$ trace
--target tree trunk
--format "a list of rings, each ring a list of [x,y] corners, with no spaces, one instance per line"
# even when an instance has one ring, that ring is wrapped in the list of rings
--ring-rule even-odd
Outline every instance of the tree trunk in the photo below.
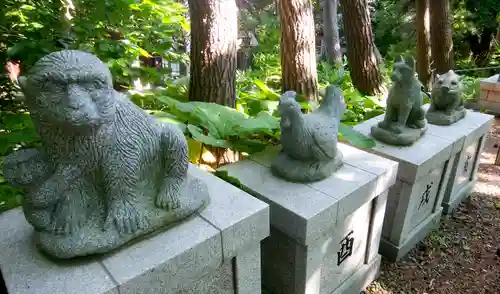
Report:
[[[430,58],[431,49],[430,46],[429,18],[429,0],[416,0],[416,29],[417,33],[416,40],[417,45],[416,49],[417,53],[417,70],[419,79],[426,89],[430,89],[431,83]]]
[[[434,74],[442,74],[454,68],[452,33],[451,23],[450,0],[430,0],[430,23],[431,45],[431,54],[433,62],[433,69],[435,70]]]
[[[235,0],[188,0],[189,5],[191,24],[191,42],[190,59],[191,57],[189,99],[191,101],[199,101],[212,102],[233,107],[235,106],[236,90],[236,64],[237,42],[237,9]]]
[[[468,38],[470,46],[473,56],[473,61],[476,66],[481,67],[487,66],[490,58],[491,53],[491,46],[493,39],[494,41],[495,35],[494,37],[496,31],[490,28],[485,27],[475,34],[469,36]]]
[[[282,78],[282,92],[293,90],[303,95],[308,100],[317,100],[317,77],[316,66],[315,33],[313,13],[311,0],[277,0],[279,15],[281,26],[281,56]]]
[[[341,6],[343,10],[343,17],[344,29],[347,42],[347,56],[351,77],[354,85],[360,92],[371,95],[384,93],[384,89],[382,83],[382,78],[379,69],[379,59],[376,54],[377,50],[374,44],[369,13],[366,0],[340,0]]]
[[[323,15],[323,38],[324,54],[323,58],[325,58],[329,63],[338,65],[342,65],[342,54],[340,46],[340,42],[338,22],[338,0],[324,0]]]

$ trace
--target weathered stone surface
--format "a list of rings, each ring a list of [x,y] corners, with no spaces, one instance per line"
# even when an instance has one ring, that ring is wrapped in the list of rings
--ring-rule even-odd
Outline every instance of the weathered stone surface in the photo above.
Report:
[[[456,74],[452,69],[443,75],[437,75],[432,90],[432,102],[426,114],[426,118],[430,124],[439,125],[449,125],[453,124],[459,120],[464,118],[467,112],[464,107],[465,102],[462,95],[462,86],[460,80],[460,76]]]
[[[443,213],[450,214],[464,199],[468,197],[476,182],[477,177],[476,173],[480,157],[487,134],[491,128],[494,117],[491,115],[467,110],[468,114],[465,118],[450,126],[442,126],[430,125],[428,133],[438,137],[455,142],[450,161],[453,164],[449,181],[443,199]]]
[[[398,57],[395,61],[391,77],[393,84],[389,92],[387,103],[386,112],[383,120],[371,127],[371,132],[372,136],[386,143],[393,145],[407,146],[412,144],[425,134],[427,127],[427,123],[424,110],[422,108],[423,102],[423,98],[421,89],[422,85],[415,76],[415,61],[410,57],[406,62],[402,57]]]
[[[310,182],[325,179],[342,166],[342,153],[337,150],[337,140],[339,123],[346,106],[344,102],[341,88],[331,85],[326,89],[326,94],[320,106],[309,114],[302,114],[300,104],[295,100],[296,92],[288,91],[281,96],[278,107],[278,111],[281,117],[280,124],[281,133],[280,137],[281,151],[272,162],[271,169],[274,175],[295,182]]]
[[[27,76],[19,78],[19,83],[24,94],[27,107],[43,144],[41,148],[15,152],[6,157],[4,163],[4,175],[10,183],[26,190],[23,205],[26,220],[36,228],[36,238],[40,248],[51,256],[63,259],[111,251],[138,237],[143,236],[185,218],[205,206],[209,200],[206,184],[199,180],[188,177],[187,144],[183,134],[177,127],[157,121],[112,88],[112,77],[106,65],[93,55],[79,51],[65,50],[47,55],[37,62]]]
[[[339,142],[338,149],[344,156],[344,164],[334,173],[324,180],[307,183],[294,183],[273,176],[269,168],[279,149],[271,148],[248,159],[219,168],[239,181],[243,188],[270,205],[271,213],[271,236],[262,242],[262,267],[264,287],[272,293],[286,294],[303,293],[345,293],[341,291],[359,291],[372,281],[378,271],[381,257],[377,254],[387,198],[387,190],[394,182],[396,178],[397,163],[343,144]]]
[[[36,244],[33,240],[33,230],[24,218],[20,209],[9,211],[0,215],[0,249],[3,253],[0,257],[0,267],[10,293],[37,293],[90,293],[94,294],[113,293],[242,293],[260,293],[260,241],[269,234],[269,212],[268,205],[241,191],[235,195],[233,186],[190,165],[188,172],[193,178],[207,179],[209,193],[214,191],[211,202],[203,212],[218,211],[221,217],[216,218],[208,214],[204,216],[198,212],[178,225],[108,254],[96,255],[85,259],[61,260],[50,260],[36,249]],[[238,240],[228,232],[247,231],[239,233],[243,240]],[[224,251],[224,247],[234,248]],[[228,204],[222,205],[225,200]]]
[[[481,89],[479,101],[477,102],[477,106],[482,110],[486,110],[491,113],[496,114],[500,114],[500,74],[498,74],[485,79],[480,81],[480,89]]]
[[[452,131],[448,139],[441,138],[428,132],[425,136],[410,146],[404,147],[397,147],[378,142],[376,146],[368,151],[399,162],[396,184],[389,189],[389,193],[382,234],[382,239],[379,252],[389,260],[396,261],[405,255],[413,246],[426,237],[428,233],[439,225],[439,219],[442,213],[441,205],[449,179],[452,164],[454,160],[452,152],[460,149],[460,142],[464,143],[463,136],[456,131]],[[368,135],[372,126],[377,124],[382,119],[382,115],[357,125],[353,128],[363,134]],[[446,127],[455,130],[459,124],[463,124],[463,120]],[[437,126],[429,125],[429,131]]]

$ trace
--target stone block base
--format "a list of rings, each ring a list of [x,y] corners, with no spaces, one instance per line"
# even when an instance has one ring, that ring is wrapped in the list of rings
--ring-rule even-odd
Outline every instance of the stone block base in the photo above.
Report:
[[[443,214],[450,216],[454,213],[459,204],[469,197],[472,192],[473,189],[476,182],[476,180],[474,180],[469,182],[458,191],[452,199],[447,199],[450,201],[448,202],[444,202],[444,200],[442,204],[443,210]]]
[[[500,86],[499,75],[495,75],[480,81],[480,97],[478,101],[476,106],[487,111],[488,112],[494,114],[500,114]]]
[[[380,276],[380,272],[379,270],[381,262],[381,256],[377,255],[369,264],[365,264],[333,292],[330,294],[358,294],[361,292]]]
[[[269,235],[269,206],[216,177],[190,166],[189,174],[207,183],[211,199],[210,204],[203,210],[175,226],[111,253],[69,260],[51,260],[35,246],[33,228],[27,223],[20,208],[5,212],[0,215],[0,268],[9,294],[53,294],[57,293],[88,294],[124,294],[175,293],[192,294],[207,293],[230,294],[259,294],[261,290],[260,242]]]
[[[403,243],[396,245],[382,237],[379,249],[379,253],[383,256],[388,260],[394,262],[398,261],[408,253],[412,249],[432,231],[438,228],[439,226],[442,213],[442,208],[430,215],[411,232]]]
[[[331,294],[358,293],[376,277],[380,262],[378,253],[389,186],[394,184],[396,177],[397,163],[343,144],[337,144],[344,157],[344,164],[329,177],[321,181],[310,183],[292,183],[272,175],[270,165],[280,150],[271,148],[250,158],[221,168],[225,172],[254,196],[270,204],[271,216],[271,235],[262,242],[262,278],[264,288],[273,294]]]

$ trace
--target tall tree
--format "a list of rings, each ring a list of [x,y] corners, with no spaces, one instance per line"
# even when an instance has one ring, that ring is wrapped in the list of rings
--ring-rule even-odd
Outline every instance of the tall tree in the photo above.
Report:
[[[382,77],[379,70],[379,63],[381,60],[377,55],[378,50],[375,46],[373,39],[370,17],[366,0],[340,0],[343,13],[343,20],[344,28],[347,44],[347,57],[349,64],[351,77],[354,85],[359,91],[370,95],[383,93],[384,89],[382,83]]]
[[[317,82],[314,21],[312,4],[311,0],[277,0],[279,15],[281,26],[281,55],[282,77],[282,91],[293,90],[304,95],[307,100],[316,100],[317,96]]]
[[[191,27],[191,42],[190,59],[191,57],[190,76],[189,101],[198,101],[213,102],[233,107],[235,106],[236,90],[236,65],[237,43],[237,8],[235,0],[188,0],[190,13]]]
[[[338,20],[338,0],[323,0],[323,42],[322,46],[324,50],[323,54],[324,54],[323,58],[325,58],[329,63],[338,65],[342,63],[342,54],[340,46],[340,42]]]
[[[433,62],[432,64],[436,74],[441,74],[446,72],[454,67],[452,32],[451,23],[450,0],[434,0],[429,1],[430,7],[430,24],[431,46],[431,54]]]
[[[416,30],[417,34],[416,37],[417,45],[416,49],[417,53],[417,70],[419,79],[424,86],[428,89],[430,88],[431,77],[430,64],[430,55],[431,51],[430,42],[429,19],[429,0],[416,0]]]

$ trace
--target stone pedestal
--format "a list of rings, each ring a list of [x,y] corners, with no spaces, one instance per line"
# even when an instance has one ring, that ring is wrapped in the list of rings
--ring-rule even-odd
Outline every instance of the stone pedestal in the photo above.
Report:
[[[427,133],[411,146],[407,147],[392,146],[378,141],[376,146],[368,151],[399,162],[396,184],[389,191],[388,200],[379,252],[389,260],[396,261],[408,253],[418,242],[422,240],[434,229],[438,227],[442,211],[441,205],[448,181],[452,164],[450,158],[453,147],[453,142]],[[384,118],[382,114],[354,127],[354,129],[370,137],[371,126],[376,124]]]
[[[33,229],[25,220],[21,210],[16,209],[0,214],[0,268],[8,290],[10,294],[79,293],[97,294],[104,293],[136,294],[141,293],[215,293],[248,294],[261,293],[260,241],[269,235],[269,206],[215,176],[191,166],[189,174],[202,179],[209,187],[211,202],[207,208],[194,216],[170,228],[124,248],[106,255],[96,256],[61,262],[49,260],[35,248],[33,240]]]
[[[320,293],[357,294],[377,277],[381,258],[378,253],[388,188],[394,184],[397,167],[397,163],[343,144],[337,144],[344,157],[344,165],[326,180],[306,184],[288,182],[272,175],[270,168],[271,163],[280,148],[271,148],[248,159],[221,168],[234,183],[239,183],[242,188],[270,205],[271,217],[271,236],[262,242],[262,276],[264,288],[274,294],[315,294]]]
[[[461,120],[450,126],[441,126],[428,124],[428,133],[452,142],[453,144],[450,160],[451,165],[452,163],[450,178],[444,194],[442,206],[444,214],[451,214],[456,207],[467,197],[469,196],[473,188],[477,178],[476,174],[481,153],[482,152],[487,133],[491,129],[494,117],[490,115],[467,110],[465,117]],[[431,105],[427,104],[423,106],[426,109]]]
[[[480,81],[480,97],[477,105],[480,109],[484,109],[492,113],[500,114],[500,85],[499,74],[493,76]]]

